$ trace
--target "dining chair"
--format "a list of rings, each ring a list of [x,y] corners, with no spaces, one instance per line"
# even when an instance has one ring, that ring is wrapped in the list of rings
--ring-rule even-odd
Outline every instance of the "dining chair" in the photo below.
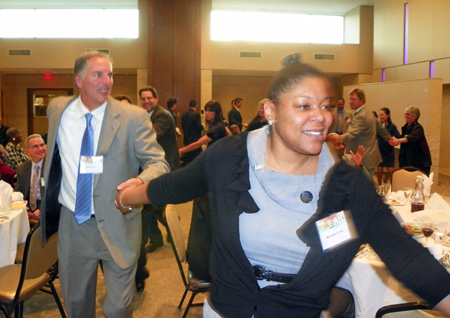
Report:
[[[415,178],[420,175],[427,176],[424,172],[414,167],[410,166],[411,167],[404,167],[400,169],[395,170],[392,175],[391,180],[391,191],[396,192],[402,190],[406,187],[409,187],[414,189],[415,185]]]
[[[182,317],[185,318],[188,313],[190,308],[196,306],[203,306],[203,302],[193,303],[195,296],[200,293],[209,292],[210,284],[211,283],[196,279],[192,273],[188,270],[186,271],[183,263],[186,263],[186,246],[178,216],[174,205],[167,205],[165,212],[169,232],[172,238],[171,244],[185,289],[177,309],[180,311],[188,292],[192,292],[192,294]]]
[[[423,309],[430,309],[429,305],[427,303],[421,302],[411,302],[409,303],[404,303],[384,306],[377,311],[375,318],[382,318],[382,317],[391,313],[397,313],[404,312],[409,311],[407,312]],[[434,317],[429,315],[426,316],[419,313],[413,317],[417,317]],[[408,317],[412,317],[412,313],[408,313]],[[401,317],[399,314],[394,317]]]
[[[10,313],[14,309],[16,318],[23,316],[23,302],[34,295],[37,291],[41,290],[52,294],[59,309],[61,316],[65,318],[66,316],[55,288],[53,282],[57,275],[57,243],[57,233],[50,237],[44,245],[41,244],[41,228],[39,225],[32,228],[27,236],[24,251],[22,263],[9,265],[0,268],[0,303],[0,307],[7,318],[11,317]],[[49,287],[50,291],[44,289],[45,285]]]

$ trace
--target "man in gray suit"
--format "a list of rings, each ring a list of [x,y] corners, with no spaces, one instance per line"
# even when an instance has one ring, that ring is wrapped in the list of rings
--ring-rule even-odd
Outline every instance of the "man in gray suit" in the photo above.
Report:
[[[363,90],[359,89],[353,89],[350,93],[349,103],[351,108],[355,111],[355,115],[349,125],[347,132],[342,135],[343,140],[346,145],[346,152],[349,153],[351,149],[355,153],[360,145],[364,146],[366,151],[366,155],[363,160],[363,165],[368,171],[371,177],[372,177],[378,164],[382,161],[377,142],[377,134],[381,136],[384,140],[389,141],[391,136],[384,126],[379,123],[372,112],[365,107],[365,95]]]
[[[108,290],[103,305],[103,313],[109,318],[132,317],[132,301],[134,293],[134,281],[141,237],[141,209],[133,207],[126,207],[130,213],[123,215],[114,204],[118,185],[122,188],[139,185],[169,171],[162,148],[156,141],[156,136],[146,112],[137,107],[131,107],[110,97],[113,82],[111,61],[107,55],[97,52],[86,52],[75,61],[75,84],[81,95],[74,97],[62,97],[54,99],[48,107],[47,115],[49,120],[47,157],[45,168],[46,191],[41,207],[41,221],[44,240],[59,230],[58,248],[61,288],[69,317],[95,317],[97,267],[102,261],[105,284]],[[79,181],[87,181],[82,188]]]
[[[32,134],[25,139],[25,153],[32,159],[19,165],[17,172],[17,180],[15,190],[20,192],[24,195],[23,199],[27,201],[28,216],[31,223],[38,223],[40,216],[40,205],[42,197],[44,193],[44,183],[42,179],[43,175],[43,165],[46,153],[46,146],[40,134]],[[35,182],[36,190],[34,197],[31,192],[33,182]],[[33,178],[34,173],[37,169],[37,178]]]
[[[336,102],[336,107],[334,112],[333,113],[333,123],[330,128],[329,131],[331,133],[343,134],[343,133],[347,132],[348,126],[351,121],[353,117],[353,116],[352,112],[346,109],[345,108],[345,101],[343,98],[339,98]]]

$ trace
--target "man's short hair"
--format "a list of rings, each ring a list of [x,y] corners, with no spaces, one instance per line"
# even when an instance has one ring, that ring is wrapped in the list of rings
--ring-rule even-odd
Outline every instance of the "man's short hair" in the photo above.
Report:
[[[133,104],[131,100],[132,99],[125,95],[118,95],[113,98],[120,101],[121,101],[125,100],[129,102],[131,104]]]
[[[358,88],[356,88],[352,90],[349,95],[351,96],[352,95],[356,94],[357,96],[360,100],[364,100],[365,102],[365,94],[363,90]]]
[[[169,98],[167,101],[167,106],[168,108],[172,108],[173,106],[177,104],[177,99],[175,98]]]
[[[238,97],[234,99],[234,104],[238,104],[239,102],[243,101],[243,98]]]
[[[198,105],[198,101],[195,99],[191,99],[189,102],[189,107],[193,108],[197,106]]]
[[[40,138],[44,144],[45,146],[45,142],[40,134],[33,134],[31,135],[30,135],[26,138],[24,143],[25,143],[26,148],[30,148],[29,141],[32,139],[36,138]]]
[[[345,103],[345,99],[343,98],[339,98],[335,101],[337,102],[341,100]]]
[[[74,64],[74,74],[80,76],[82,79],[84,76],[84,74],[87,68],[87,62],[92,58],[97,57],[109,59],[108,60],[111,64],[112,62],[110,56],[102,52],[96,51],[89,51],[80,55],[76,60]]]
[[[139,95],[141,98],[141,93],[145,91],[150,91],[152,94],[154,98],[158,97],[158,94],[155,88],[150,86],[146,86],[146,87],[140,89],[139,91]]]

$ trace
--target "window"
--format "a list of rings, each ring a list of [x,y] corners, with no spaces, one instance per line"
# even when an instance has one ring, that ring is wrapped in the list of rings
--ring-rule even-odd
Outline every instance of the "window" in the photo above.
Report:
[[[317,43],[342,44],[344,35],[344,16],[331,16],[296,14],[269,13],[255,12],[220,11],[211,11],[211,40],[216,41],[249,41],[272,42],[305,43]]]
[[[136,9],[5,9],[0,11],[0,37],[3,38],[138,38],[139,34],[139,11]]]

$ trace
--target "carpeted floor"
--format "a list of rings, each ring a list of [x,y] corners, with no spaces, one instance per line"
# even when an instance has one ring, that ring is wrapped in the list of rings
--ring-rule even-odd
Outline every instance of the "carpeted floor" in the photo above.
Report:
[[[178,318],[182,317],[182,312],[177,311],[177,306],[181,298],[184,288],[180,275],[170,244],[165,243],[165,245],[154,252],[147,255],[147,266],[150,271],[150,277],[146,282],[146,287],[143,293],[137,293],[133,302],[134,310],[134,317],[139,318]],[[52,296],[40,292],[25,302],[25,317],[34,318],[52,318],[61,317]],[[187,239],[191,217],[192,203],[188,203],[177,206],[177,211],[181,219],[182,229]],[[450,202],[450,176],[439,175],[439,184],[433,184],[432,192],[437,192]],[[97,313],[96,317],[105,317],[101,312],[101,306],[106,292],[102,278],[101,271],[99,271],[97,290]],[[202,317],[202,307],[193,307],[189,313],[188,318],[198,318]],[[196,299],[200,300],[205,298],[200,294]],[[59,283],[57,280],[56,285],[59,292]],[[165,232],[164,227],[160,226],[161,230]]]
[[[155,252],[147,254],[147,267],[150,272],[150,278],[146,280],[146,285],[145,290],[141,293],[136,293],[133,303],[135,318],[181,318],[186,305],[183,305],[181,313],[177,309],[178,304],[184,291],[184,286],[182,282],[179,270],[170,244],[166,242],[164,246],[157,249]],[[24,303],[24,317],[29,318],[53,318],[60,317],[55,301],[51,295],[39,292]],[[177,210],[182,226],[183,232],[187,238],[191,219],[192,203],[188,203],[177,206]],[[102,304],[106,291],[103,281],[101,271],[99,271],[97,287],[97,310],[96,317],[105,317],[101,311]],[[189,310],[188,318],[198,318],[202,317],[202,307],[194,307]],[[205,295],[199,294],[194,298],[198,301],[203,301]],[[55,284],[60,296],[59,285],[58,279]],[[160,228],[163,232],[166,239],[164,227],[160,225]]]

